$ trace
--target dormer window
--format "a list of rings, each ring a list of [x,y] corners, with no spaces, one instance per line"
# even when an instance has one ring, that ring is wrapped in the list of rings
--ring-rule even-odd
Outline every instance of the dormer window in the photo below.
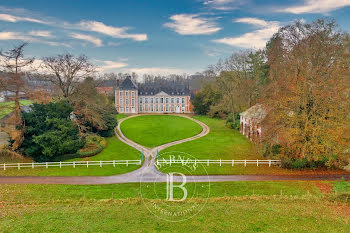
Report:
[[[145,92],[146,96],[148,93],[149,92]]]

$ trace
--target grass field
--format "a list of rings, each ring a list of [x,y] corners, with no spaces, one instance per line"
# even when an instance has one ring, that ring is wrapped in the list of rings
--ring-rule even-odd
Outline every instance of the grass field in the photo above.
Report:
[[[139,197],[139,184],[91,185],[85,186],[63,185],[0,185],[0,232],[77,232],[81,231],[90,232],[350,232],[350,215],[346,214],[350,207],[350,202],[334,201],[326,195],[321,194],[315,182],[225,182],[212,184],[210,197],[201,212],[192,218],[181,222],[168,222],[155,217],[145,206],[143,202]],[[203,197],[189,200],[175,204],[182,207],[205,202]],[[144,200],[145,204],[156,203],[164,206],[167,202],[154,196],[154,198]]]
[[[154,147],[170,142],[190,137],[199,134],[202,130],[200,125],[188,119],[182,117],[169,115],[145,115],[128,119],[121,123],[121,129],[124,135],[135,142],[150,148]]]
[[[253,143],[252,143],[237,130],[233,130],[225,126],[225,121],[219,119],[211,118],[204,116],[193,116],[193,118],[201,121],[210,127],[210,133],[207,135],[201,138],[170,147],[160,152],[161,158],[169,158],[169,152],[184,152],[192,156],[197,159],[227,159],[229,160],[236,159],[240,160],[245,159],[265,159],[256,151]],[[229,164],[223,165],[220,168],[219,164],[214,164],[216,165],[204,166],[208,173],[209,174],[288,174],[311,174],[320,172],[324,174],[329,173],[338,173],[342,171],[326,170],[328,171],[299,170],[283,169],[276,166],[268,167],[268,165],[261,165],[257,166],[252,164],[246,167],[242,164],[233,167]],[[160,170],[169,172],[178,170],[175,168],[169,168],[169,166],[165,166]],[[192,173],[195,174],[203,174],[203,169],[198,169]]]
[[[14,107],[14,102],[12,101],[10,102],[1,102],[0,105],[0,119],[4,117],[12,112]],[[33,102],[30,100],[21,100],[20,103],[21,106],[29,105]]]

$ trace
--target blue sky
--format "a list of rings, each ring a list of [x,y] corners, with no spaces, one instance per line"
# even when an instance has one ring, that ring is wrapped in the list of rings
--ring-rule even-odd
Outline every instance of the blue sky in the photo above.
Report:
[[[297,20],[311,21],[321,17],[334,17],[344,31],[350,31],[350,0],[296,0],[292,1],[260,0],[132,0],[125,1],[117,0],[68,0],[38,0],[34,1],[26,0],[1,0],[0,5],[0,49],[7,50],[22,41],[30,41],[26,53],[36,57],[39,61],[42,57],[55,55],[60,53],[69,52],[75,55],[85,54],[98,66],[102,72],[135,72],[141,75],[145,73],[159,74],[182,73],[192,74],[198,71],[203,71],[208,65],[216,63],[219,58],[225,58],[235,51],[246,49],[257,49],[263,47],[270,36],[282,26]]]

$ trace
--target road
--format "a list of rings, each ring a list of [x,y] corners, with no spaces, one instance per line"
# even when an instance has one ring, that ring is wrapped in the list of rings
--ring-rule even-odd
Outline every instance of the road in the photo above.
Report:
[[[109,176],[49,176],[45,177],[39,176],[6,176],[0,177],[0,184],[74,184],[78,185],[97,184],[133,183],[142,182],[166,182],[167,175],[157,170],[154,165],[157,151],[163,150],[171,146],[197,139],[206,135],[210,132],[210,128],[205,124],[197,120],[185,115],[179,115],[177,116],[185,117],[201,125],[202,129],[201,133],[192,137],[172,142],[150,149],[136,143],[125,137],[120,128],[122,122],[130,118],[140,116],[138,115],[132,115],[120,120],[115,132],[118,139],[127,144],[144,153],[145,157],[145,160],[142,166],[137,170],[124,174]],[[350,180],[350,174],[345,173],[342,175],[220,175],[198,176],[187,176],[187,182],[214,182],[237,181],[270,181],[293,180],[323,180],[332,181],[341,179],[342,177],[346,180]],[[174,177],[174,182],[182,182],[182,177]]]

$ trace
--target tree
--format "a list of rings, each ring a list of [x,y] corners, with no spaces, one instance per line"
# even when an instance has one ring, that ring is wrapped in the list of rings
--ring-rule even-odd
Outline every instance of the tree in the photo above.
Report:
[[[73,111],[72,107],[65,101],[61,101],[56,103],[50,103],[46,105],[34,103],[31,111],[23,114],[24,119],[26,126],[24,133],[25,138],[21,146],[21,150],[26,155],[32,157],[37,161],[51,161],[58,157],[67,154],[76,153],[78,149],[82,148],[86,142],[80,138],[78,129],[70,119],[71,112]]]
[[[46,71],[47,75],[45,79],[50,81],[60,89],[64,98],[70,97],[73,93],[79,81],[95,72],[95,66],[90,62],[86,56],[82,55],[78,57],[75,57],[67,52],[66,54],[59,55],[51,57],[47,57],[43,58],[42,69]]]
[[[21,95],[28,95],[28,89],[25,81],[23,78],[24,73],[23,69],[28,67],[34,62],[34,58],[26,58],[24,55],[24,49],[27,45],[27,43],[23,43],[6,52],[0,52],[1,62],[4,69],[1,75],[0,80],[0,87],[3,91],[7,91],[14,94],[13,98],[14,104],[14,109],[13,114],[10,120],[12,124],[17,125],[17,130],[11,130],[11,137],[13,141],[14,141],[12,145],[13,149],[17,149],[20,145],[23,140],[23,133],[21,129],[23,128],[23,121],[21,113],[20,100]],[[5,108],[11,105],[4,105]]]
[[[216,90],[215,90],[211,84],[206,84],[202,89],[202,90],[195,94],[192,104],[194,107],[195,114],[204,115],[208,114],[209,110],[210,110],[210,106],[216,104],[221,97],[220,93]]]
[[[102,136],[113,136],[113,131],[117,124],[116,115],[117,113],[113,105],[106,96],[97,92],[95,82],[90,76],[81,83],[77,86],[75,91],[70,98],[70,101],[74,109],[75,119],[76,124],[78,125],[81,133],[91,132],[100,134]]]
[[[264,105],[268,113],[263,123],[265,142],[273,141],[281,146],[281,154],[283,159],[289,159],[293,161],[306,160],[309,164],[321,161],[328,161],[327,165],[340,167],[348,163],[350,147],[350,118],[348,110],[350,106],[350,67],[349,58],[350,54],[349,35],[339,29],[333,20],[320,19],[310,24],[299,22],[283,27],[273,37],[269,43],[267,49],[268,63],[270,67],[269,84],[265,91]]]

